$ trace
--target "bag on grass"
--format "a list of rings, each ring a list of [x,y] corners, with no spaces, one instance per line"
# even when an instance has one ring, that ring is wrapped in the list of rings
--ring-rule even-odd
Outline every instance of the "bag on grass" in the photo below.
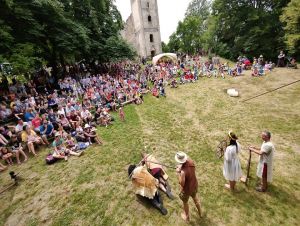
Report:
[[[50,165],[56,162],[57,160],[58,159],[54,158],[52,154],[48,154],[46,157],[45,162],[46,160],[46,164]]]
[[[78,142],[78,149],[81,150],[86,149],[89,145],[89,143],[87,142]]]

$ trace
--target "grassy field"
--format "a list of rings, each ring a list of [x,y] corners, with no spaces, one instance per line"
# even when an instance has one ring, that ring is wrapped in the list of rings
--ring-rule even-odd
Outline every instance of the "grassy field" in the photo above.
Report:
[[[104,141],[104,146],[92,146],[83,156],[70,158],[68,162],[62,161],[50,166],[45,165],[44,160],[47,150],[41,151],[37,158],[31,158],[25,165],[10,167],[18,173],[20,170],[23,179],[18,186],[1,195],[0,216],[0,225],[131,225],[187,225],[181,219],[181,202],[177,195],[179,190],[175,172],[169,169],[170,183],[176,196],[175,200],[170,200],[163,194],[165,205],[169,212],[167,216],[162,216],[158,211],[143,203],[132,193],[131,182],[127,178],[127,165],[140,162],[140,153],[146,144],[154,155],[162,162],[175,166],[174,155],[179,150],[187,152],[190,157],[195,160],[201,200],[205,215],[200,219],[191,200],[191,225],[300,225],[300,166],[300,83],[285,88],[245,103],[241,100],[299,79],[300,70],[276,69],[272,74],[259,78],[252,78],[248,75],[237,78],[210,78],[200,79],[197,83],[184,85],[176,89],[167,89],[167,98],[156,99],[149,95],[145,99],[145,104],[138,106],[130,105],[125,108],[126,120],[123,124],[117,117],[115,124],[108,128],[99,128],[98,131]],[[243,148],[241,159],[244,174],[248,155],[247,146],[251,144],[257,146],[261,145],[260,132],[266,128],[273,133],[272,139],[276,148],[274,167],[274,181],[267,193],[263,194],[254,191],[257,181],[255,174],[258,156],[252,158],[250,187],[239,182],[237,186],[237,192],[232,193],[224,189],[225,181],[222,174],[222,160],[215,157],[215,149],[219,141],[223,139],[229,130],[235,131]],[[235,88],[240,91],[241,97],[232,99],[224,93],[226,88]],[[9,182],[8,171],[0,174],[0,188]]]

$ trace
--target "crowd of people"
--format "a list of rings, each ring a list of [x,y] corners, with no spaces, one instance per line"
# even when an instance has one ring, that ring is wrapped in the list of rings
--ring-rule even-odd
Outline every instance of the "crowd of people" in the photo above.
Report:
[[[155,65],[148,64],[143,68],[138,64],[130,62],[121,62],[110,67],[112,71],[104,73],[98,73],[91,70],[85,65],[79,67],[66,66],[64,76],[57,81],[57,87],[52,81],[50,86],[41,88],[33,81],[23,84],[16,82],[9,86],[8,93],[1,94],[0,115],[1,124],[0,129],[0,157],[7,165],[0,163],[0,171],[4,170],[9,166],[14,164],[15,157],[17,164],[28,161],[29,155],[37,156],[39,146],[46,146],[52,150],[46,157],[46,163],[51,164],[60,159],[68,160],[71,155],[79,157],[88,146],[94,143],[100,146],[103,142],[97,131],[97,126],[109,127],[115,119],[110,115],[113,111],[118,112],[121,121],[125,121],[124,105],[133,103],[138,105],[144,102],[143,95],[149,92],[155,97],[166,97],[165,87],[169,85],[173,88],[177,88],[179,84],[195,82],[202,77],[221,77],[242,75],[244,70],[252,69],[252,76],[261,76],[272,70],[275,65],[271,62],[265,62],[262,55],[258,59],[254,58],[252,63],[245,57],[239,57],[234,67],[230,67],[228,63],[221,63],[218,55],[208,60],[198,56],[191,57],[187,56],[177,62],[162,61]],[[165,192],[169,198],[174,199],[167,181],[168,176],[155,157],[150,154],[143,154],[142,166],[129,166],[128,173],[134,184],[136,193],[150,199],[152,204],[165,215],[167,211],[163,205],[162,198],[158,192],[158,188]],[[191,196],[201,217],[201,210],[200,201],[197,195],[198,182],[195,173],[195,164],[184,152],[178,152],[174,158],[179,165],[176,170],[180,186],[180,198],[183,203],[183,209],[182,218],[188,222],[190,218],[188,201]],[[234,191],[236,184],[240,179],[242,175],[241,165],[238,156],[241,149],[237,136],[229,131],[228,138],[228,146],[225,151],[224,159],[223,174],[230,184],[225,184],[226,188]],[[262,192],[266,192],[268,183],[272,181],[272,166],[274,151],[274,145],[270,142],[271,136],[270,132],[266,131],[261,134],[264,142],[261,148],[249,147],[250,151],[261,156],[256,175],[261,178],[261,184],[256,190]],[[278,66],[282,65],[283,52],[278,57]],[[139,182],[142,177],[147,183],[147,187]]]
[[[23,160],[27,161],[27,155],[24,150],[28,149],[31,154],[36,155],[36,148],[41,145],[49,145],[58,133],[66,141],[68,134],[78,142],[89,143],[96,142],[100,145],[101,141],[96,132],[96,124],[107,127],[114,122],[109,111],[118,111],[121,121],[125,120],[124,105],[131,103],[139,104],[143,103],[143,95],[149,92],[155,97],[166,97],[165,87],[169,85],[173,88],[177,88],[179,84],[195,82],[202,77],[221,77],[242,75],[244,70],[252,69],[252,76],[261,76],[272,70],[275,65],[271,62],[266,62],[262,55],[251,62],[248,58],[239,56],[234,66],[230,67],[228,62],[222,63],[219,57],[215,56],[210,59],[199,56],[190,56],[186,55],[176,62],[163,60],[156,65],[149,64],[142,68],[140,64],[129,62],[123,62],[105,65],[105,73],[90,69],[89,65],[82,63],[78,65],[67,65],[63,67],[63,74],[55,86],[53,78],[49,75],[50,71],[46,69],[42,71],[47,78],[47,86],[41,86],[42,82],[31,80],[25,84],[15,81],[9,86],[7,92],[1,94],[0,113],[0,146],[1,144],[0,155],[8,164],[13,164],[12,157],[16,157],[17,163],[21,163],[20,159],[23,155]],[[285,56],[282,50],[278,58],[278,66],[284,66]],[[65,155],[61,150],[62,156],[68,155],[68,150]],[[80,143],[76,147],[85,146]],[[17,122],[15,126],[12,122]]]
[[[93,143],[102,144],[102,140],[97,133],[97,127],[98,125],[107,127],[113,123],[114,119],[109,112],[118,111],[121,121],[125,121],[124,105],[131,103],[139,104],[143,103],[143,94],[147,93],[147,79],[142,76],[138,77],[140,65],[127,62],[123,62],[119,65],[122,70],[117,70],[117,74],[113,75],[105,74],[96,74],[86,69],[82,76],[78,78],[77,74],[68,73],[63,78],[58,80],[58,86],[54,88],[45,87],[44,89],[38,89],[34,80],[24,84],[15,81],[9,88],[9,92],[1,95],[0,114],[1,125],[0,128],[0,158],[5,161],[8,165],[12,165],[15,157],[18,164],[28,161],[28,154],[37,155],[37,149],[41,146],[46,146],[51,147],[52,152],[46,159],[49,163],[56,159],[63,159],[67,160],[69,155],[74,155],[79,156],[86,147]],[[6,169],[5,165],[1,163],[0,170]]]

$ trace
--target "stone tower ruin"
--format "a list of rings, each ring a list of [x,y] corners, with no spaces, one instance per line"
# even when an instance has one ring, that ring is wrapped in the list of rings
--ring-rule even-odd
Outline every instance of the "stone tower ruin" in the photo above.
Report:
[[[127,20],[123,31],[121,33],[124,39],[132,45],[137,52],[140,57],[152,57],[162,52],[159,20],[157,0],[131,0],[131,9],[132,13]]]

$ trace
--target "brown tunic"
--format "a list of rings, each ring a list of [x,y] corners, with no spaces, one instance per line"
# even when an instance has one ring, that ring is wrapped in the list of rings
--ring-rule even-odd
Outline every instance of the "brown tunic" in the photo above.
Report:
[[[193,194],[197,189],[198,185],[198,182],[195,173],[195,166],[194,162],[190,159],[188,159],[182,166],[181,170],[184,172],[185,176],[185,182],[183,186],[183,190],[184,194],[189,195]]]

